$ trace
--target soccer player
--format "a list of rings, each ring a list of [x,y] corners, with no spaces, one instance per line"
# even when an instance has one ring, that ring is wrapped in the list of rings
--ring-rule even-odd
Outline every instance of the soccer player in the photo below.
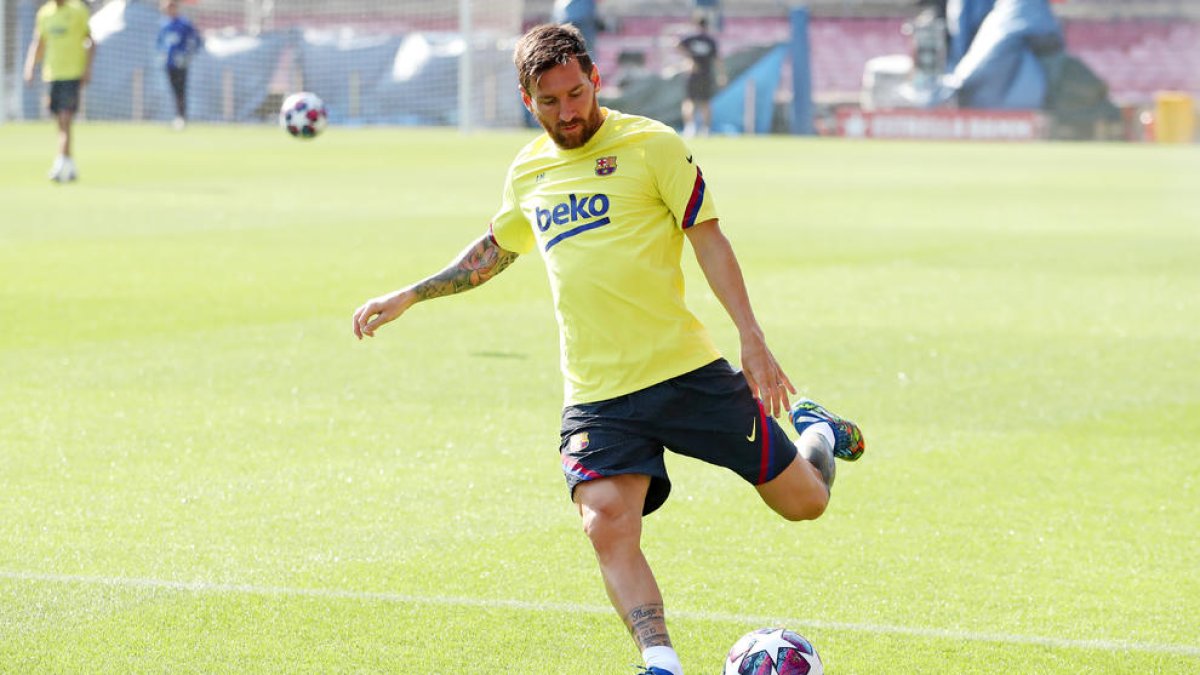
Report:
[[[598,13],[597,4],[600,0],[555,0],[551,14],[551,21],[558,23],[568,23],[579,29],[583,35],[588,51],[593,53],[596,49],[596,41],[602,22]]]
[[[691,67],[686,84],[686,91],[681,110],[684,122],[684,135],[690,137],[698,132],[702,135],[707,135],[712,127],[711,101],[714,96],[723,77],[718,52],[718,43],[708,30],[710,18],[705,14],[695,19],[698,31],[683,38],[677,47],[688,56]]]
[[[665,503],[671,486],[664,462],[664,448],[733,470],[753,485],[767,505],[788,520],[814,519],[824,513],[834,475],[833,457],[855,460],[865,449],[858,427],[803,399],[791,411],[800,438],[795,445],[773,418],[786,412],[795,389],[773,355],[752,310],[738,262],[720,227],[713,198],[691,152],[673,130],[657,121],[600,107],[595,96],[601,81],[578,30],[566,24],[533,27],[517,44],[514,57],[524,103],[546,132],[521,149],[507,173],[501,204],[488,229],[443,271],[361,305],[353,315],[353,334],[369,337],[418,302],[475,288],[508,268],[522,253],[536,250],[545,261],[560,328],[565,394],[559,449],[565,479],[596,555],[610,601],[625,622],[646,663],[646,674],[683,675],[667,630],[662,595],[641,548],[642,519]],[[720,355],[702,324],[684,305],[681,254],[687,239],[707,280],[740,332],[742,372],[735,371]]]
[[[186,94],[189,65],[192,57],[203,45],[203,40],[191,21],[180,14],[177,0],[163,0],[160,6],[165,18],[157,36],[156,45],[158,50],[164,53],[165,59],[166,73],[174,95],[176,110],[176,116],[172,125],[177,131],[185,128],[187,115]]]
[[[75,180],[79,175],[71,154],[72,123],[79,106],[81,89],[90,82],[95,50],[88,23],[90,16],[88,8],[79,0],[49,0],[37,11],[33,36],[24,66],[25,83],[32,83],[37,63],[45,58],[42,70],[43,80],[50,83],[50,96],[49,109],[56,119],[58,128],[58,152],[48,177],[55,182],[67,182]]]

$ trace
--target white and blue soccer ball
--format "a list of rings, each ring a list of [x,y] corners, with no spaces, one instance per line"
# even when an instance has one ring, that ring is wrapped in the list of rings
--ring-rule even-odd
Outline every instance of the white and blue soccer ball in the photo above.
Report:
[[[293,137],[304,139],[311,139],[318,135],[326,128],[328,121],[328,115],[324,102],[316,94],[309,92],[300,92],[289,95],[283,102],[280,112],[280,125]]]
[[[813,645],[805,638],[793,631],[782,628],[762,628],[746,634],[733,645],[726,658],[722,675],[824,675],[823,665]]]

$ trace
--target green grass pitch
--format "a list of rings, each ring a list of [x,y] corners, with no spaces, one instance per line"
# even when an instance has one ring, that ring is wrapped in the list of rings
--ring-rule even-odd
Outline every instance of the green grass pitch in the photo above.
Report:
[[[628,674],[639,657],[606,599],[592,553],[564,490],[556,452],[561,397],[555,324],[541,260],[531,254],[482,289],[419,306],[368,342],[351,338],[351,312],[363,300],[439,270],[484,229],[498,203],[506,164],[531,132],[460,134],[443,130],[332,129],[314,142],[295,142],[276,128],[77,126],[78,184],[49,184],[54,130],[48,122],[0,126],[0,673],[308,672]],[[693,142],[772,347],[801,391],[860,422],[868,442],[864,459],[842,467],[827,515],[812,524],[779,521],[735,475],[679,457],[668,459],[676,489],[664,509],[646,521],[645,547],[667,600],[669,625],[688,674],[717,674],[726,649],[745,631],[781,622],[814,640],[830,673],[1196,673],[1200,666],[1200,153],[1194,146],[926,144],[779,138],[711,139]],[[689,302],[736,361],[736,334],[686,251]]]

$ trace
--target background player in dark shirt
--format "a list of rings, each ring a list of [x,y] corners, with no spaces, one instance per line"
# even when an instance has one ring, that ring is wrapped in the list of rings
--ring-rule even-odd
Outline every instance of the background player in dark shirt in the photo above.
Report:
[[[723,82],[724,78],[719,59],[719,49],[717,41],[708,31],[708,16],[702,15],[695,21],[699,31],[683,38],[677,46],[689,57],[691,68],[687,81],[685,97],[682,103],[682,113],[684,124],[684,136],[692,136],[698,132],[706,136],[712,128],[712,116],[710,102]]]

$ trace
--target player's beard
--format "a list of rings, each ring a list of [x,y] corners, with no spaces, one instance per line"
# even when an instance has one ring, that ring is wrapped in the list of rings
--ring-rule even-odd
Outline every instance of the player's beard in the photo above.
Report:
[[[568,122],[555,119],[552,125],[539,115],[538,120],[543,128],[556,144],[563,149],[575,149],[583,146],[593,137],[603,123],[603,118],[597,101],[593,99],[593,106],[586,116],[582,116]]]

